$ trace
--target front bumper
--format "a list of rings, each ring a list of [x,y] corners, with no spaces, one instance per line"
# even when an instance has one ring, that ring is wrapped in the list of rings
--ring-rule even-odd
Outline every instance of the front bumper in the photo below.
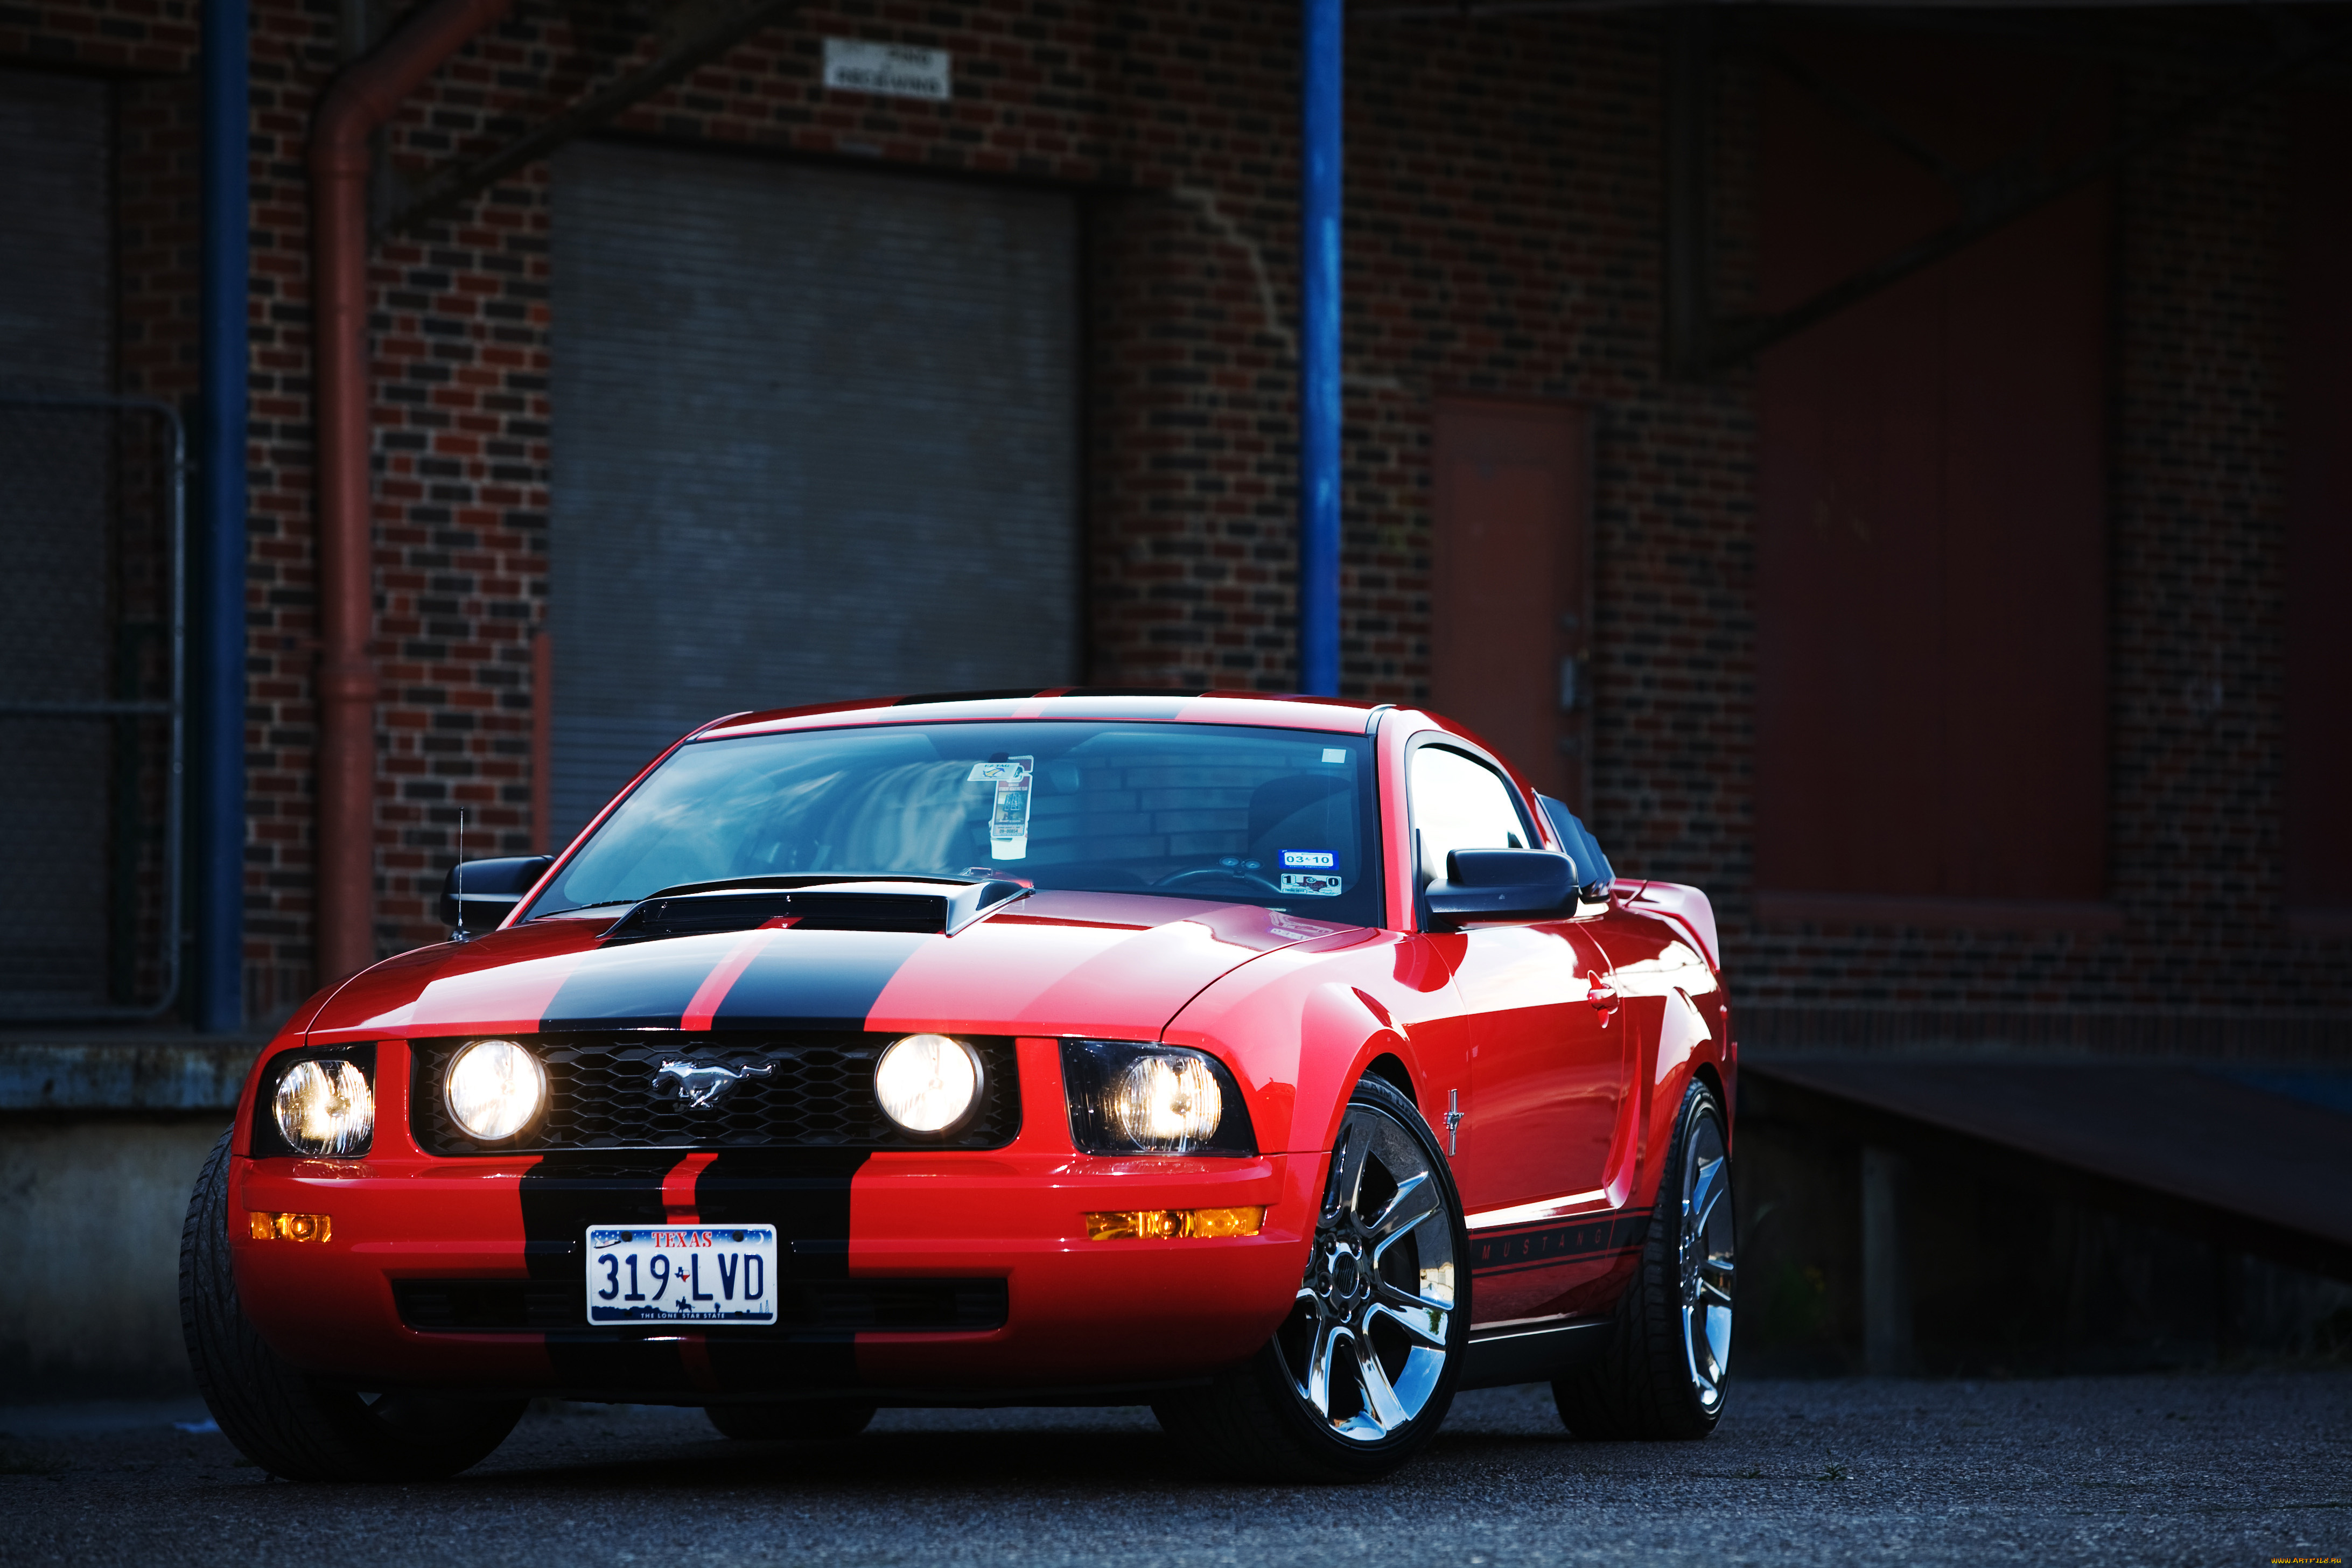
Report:
[[[856,1392],[885,1401],[1067,1394],[1182,1382],[1241,1362],[1264,1343],[1291,1308],[1311,1238],[1320,1160],[1314,1155],[1205,1160],[1106,1159],[1076,1154],[1066,1136],[1055,1042],[1020,1041],[1025,1124],[1010,1148],[987,1153],[631,1151],[559,1156],[430,1158],[408,1138],[402,1047],[383,1047],[375,1151],[362,1160],[243,1159],[233,1163],[229,1224],[243,1310],[275,1350],[305,1371],[362,1387],[424,1386],[686,1402]],[[587,1274],[582,1238],[589,1224],[775,1224],[782,1245],[783,1296],[803,1305],[776,1328],[593,1327],[566,1314]],[[1266,1206],[1263,1232],[1247,1238],[1090,1241],[1083,1219],[1087,1211],[1245,1206]],[[332,1227],[325,1242],[250,1239],[247,1211],[328,1215]],[[926,1320],[923,1302],[954,1301],[996,1326],[900,1328],[873,1322],[876,1302]],[[528,1298],[527,1321],[482,1323]]]

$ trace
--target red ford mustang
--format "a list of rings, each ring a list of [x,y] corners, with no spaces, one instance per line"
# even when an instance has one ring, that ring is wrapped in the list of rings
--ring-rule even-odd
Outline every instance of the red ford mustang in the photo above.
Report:
[[[183,1247],[184,1316],[197,1377],[221,1428],[260,1467],[298,1479],[452,1474],[489,1453],[533,1395],[698,1405],[733,1438],[847,1436],[884,1405],[1149,1404],[1176,1437],[1227,1474],[1341,1479],[1385,1473],[1429,1440],[1458,1388],[1549,1380],[1568,1427],[1591,1437],[1703,1436],[1721,1412],[1731,1323],[1730,1108],[1736,1062],[1709,904],[1692,888],[1615,879],[1588,833],[1457,725],[1422,711],[1315,700],[1084,690],[879,702],[730,717],[699,730],[651,765],[561,858],[464,865],[443,902],[459,940],[393,958],[311,999],[263,1054],[194,1194]]]

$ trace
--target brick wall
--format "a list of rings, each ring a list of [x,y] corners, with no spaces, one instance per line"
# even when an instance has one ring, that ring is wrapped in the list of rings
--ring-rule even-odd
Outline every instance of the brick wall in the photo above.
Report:
[[[2258,106],[2136,168],[2123,183],[2113,477],[2116,933],[1968,933],[1759,924],[1749,905],[1755,409],[1751,377],[1669,383],[1659,371],[1662,26],[1654,16],[1355,25],[1350,34],[1343,680],[1349,693],[1409,702],[1426,684],[1429,411],[1441,392],[1577,400],[1596,411],[1597,826],[1622,868],[1707,885],[1722,910],[1749,1039],[2147,1041],[2159,1015],[2205,1033],[2261,1014],[2325,1045],[2352,1006],[2341,947],[2291,938],[2280,923],[2277,114]],[[1100,683],[1286,687],[1291,681],[1295,11],[1286,5],[1010,0],[989,5],[807,7],[626,116],[622,133],[1058,184],[1087,194],[1089,678]],[[472,855],[529,849],[530,639],[543,607],[549,455],[548,192],[543,166],[374,253],[377,629],[383,677],[379,937],[386,952],[439,936],[429,910],[465,806]],[[314,99],[339,60],[335,7],[260,0],[255,23],[250,1000],[257,1016],[284,1009],[310,984],[311,525],[304,140]],[[63,0],[0,12],[0,57],[147,74],[124,88],[125,379],[184,389],[193,346],[187,8]],[[387,140],[394,166],[419,173],[546,111],[588,74],[592,42],[534,5],[472,45],[407,104]],[[1755,68],[1735,58],[1722,70],[1717,205],[1724,305],[1738,309],[1751,290]],[[816,84],[824,36],[887,39],[953,50],[958,96],[945,105],[828,93]],[[2126,113],[2144,116],[2190,82],[2130,76]]]
[[[387,952],[440,937],[430,904],[454,853],[457,810],[468,814],[468,855],[529,852],[530,638],[543,600],[548,423],[544,170],[533,170],[423,234],[395,236],[372,251],[376,624],[379,676],[378,943]],[[310,987],[314,626],[307,144],[316,99],[341,62],[334,9],[257,5],[253,64],[255,248],[251,844],[248,853],[250,1011],[262,1016],[294,1004]],[[399,117],[386,141],[394,167],[423,169],[446,159],[505,102],[498,75],[536,76],[534,29],[511,23],[475,41]]]

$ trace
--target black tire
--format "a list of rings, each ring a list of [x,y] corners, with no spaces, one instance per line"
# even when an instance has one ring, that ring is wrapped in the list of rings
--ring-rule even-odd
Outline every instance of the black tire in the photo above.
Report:
[[[1727,1131],[1720,1100],[1706,1083],[1694,1079],[1685,1096],[1635,1274],[1616,1307],[1612,1340],[1603,1358],[1554,1381],[1555,1403],[1563,1424],[1580,1437],[1596,1440],[1699,1439],[1710,1435],[1720,1416],[1727,1371],[1734,1227]],[[1696,1251],[1685,1250],[1685,1235],[1696,1226]],[[1703,1315],[1695,1331],[1685,1309]]]
[[[1214,1378],[1206,1387],[1164,1397],[1152,1407],[1164,1428],[1201,1463],[1217,1474],[1249,1481],[1355,1482],[1389,1475],[1433,1438],[1447,1412],[1468,1342],[1467,1248],[1462,1205],[1438,1141],[1410,1100],[1382,1080],[1368,1078],[1355,1088],[1326,1179],[1324,1209],[1304,1281],[1319,1305],[1305,1302],[1250,1361]],[[1448,1268],[1454,1283],[1443,1313],[1410,1308],[1422,1328],[1408,1333],[1398,1312],[1385,1306],[1410,1284],[1433,1305],[1440,1289],[1423,1279],[1422,1269]],[[1290,1370],[1319,1353],[1341,1379],[1326,1381],[1325,1408],[1319,1408]],[[1386,1229],[1365,1231],[1357,1208],[1366,1194],[1381,1205]],[[1384,1432],[1370,1382],[1378,1381],[1402,1423]],[[1339,1333],[1320,1302],[1355,1301]],[[1353,1147],[1354,1189],[1342,1194],[1342,1157]],[[1358,1268],[1356,1247],[1379,1237],[1370,1268]],[[1338,1347],[1344,1337],[1359,1363],[1339,1363]],[[1381,1305],[1381,1333],[1363,1313]],[[1369,1356],[1377,1371],[1355,1370]],[[1403,1399],[1420,1400],[1407,1415]]]
[[[230,1136],[225,1133],[207,1158],[192,1196],[181,1243],[180,1302],[184,1334],[198,1388],[222,1433],[255,1464],[282,1479],[305,1481],[408,1481],[445,1478],[467,1468],[495,1449],[520,1420],[528,1402],[464,1400],[433,1394],[394,1392],[372,1397],[309,1378],[272,1352],[240,1310],[231,1263],[227,1225]]]
[[[877,1406],[846,1401],[815,1401],[714,1405],[705,1408],[712,1426],[727,1438],[743,1441],[800,1440],[812,1441],[848,1439],[862,1432],[877,1415]]]

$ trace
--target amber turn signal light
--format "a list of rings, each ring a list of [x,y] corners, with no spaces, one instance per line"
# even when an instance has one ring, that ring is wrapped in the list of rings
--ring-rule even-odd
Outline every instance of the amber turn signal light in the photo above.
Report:
[[[1177,1209],[1088,1213],[1085,1215],[1088,1237],[1093,1240],[1207,1238],[1249,1237],[1260,1234],[1265,1213],[1264,1205],[1181,1211]]]
[[[281,1239],[300,1242],[325,1242],[331,1237],[331,1217],[324,1215],[248,1211],[249,1237],[256,1241]]]

